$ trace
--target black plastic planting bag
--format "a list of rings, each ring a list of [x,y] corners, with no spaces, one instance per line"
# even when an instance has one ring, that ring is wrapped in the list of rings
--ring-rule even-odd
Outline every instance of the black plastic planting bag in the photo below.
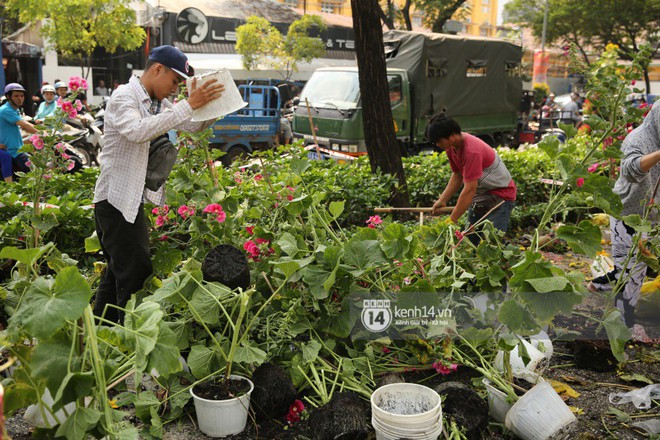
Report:
[[[156,191],[164,184],[172,170],[177,157],[178,151],[169,139],[166,133],[152,140],[150,144],[148,163],[145,184],[146,188],[152,191]]]

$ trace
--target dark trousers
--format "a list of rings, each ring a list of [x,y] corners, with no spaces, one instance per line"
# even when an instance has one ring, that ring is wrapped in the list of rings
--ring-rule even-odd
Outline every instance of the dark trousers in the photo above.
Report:
[[[516,202],[507,200],[485,218],[493,223],[494,228],[506,232],[508,228],[510,217]],[[468,220],[469,224],[473,224],[480,220],[489,209],[483,212],[478,212],[471,206],[468,210]],[[482,236],[478,233],[471,233],[466,237],[476,246],[481,242]]]
[[[101,244],[101,248],[107,260],[107,267],[96,294],[94,308],[95,315],[100,316],[105,312],[105,318],[114,322],[120,322],[123,318],[123,314],[113,307],[105,307],[109,304],[124,307],[133,294],[142,288],[145,281],[153,273],[149,245],[149,233],[142,204],[134,224],[125,220],[121,212],[105,200],[95,204],[95,217],[96,231]]]

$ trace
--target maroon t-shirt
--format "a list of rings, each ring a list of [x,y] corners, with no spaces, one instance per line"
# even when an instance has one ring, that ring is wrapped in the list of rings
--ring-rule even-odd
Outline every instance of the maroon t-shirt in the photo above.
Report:
[[[457,150],[452,147],[446,149],[446,151],[452,171],[462,175],[464,183],[480,179],[483,175],[483,171],[494,163],[496,156],[496,151],[483,141],[475,136],[467,133],[463,133],[464,141],[463,147]],[[508,182],[504,181],[501,182],[501,187],[489,190],[488,193],[498,196],[506,200],[516,200],[516,187],[512,178]]]

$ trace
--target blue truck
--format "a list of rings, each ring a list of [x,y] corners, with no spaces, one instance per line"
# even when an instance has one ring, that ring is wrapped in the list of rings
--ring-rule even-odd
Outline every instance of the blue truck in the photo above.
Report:
[[[214,135],[210,142],[215,148],[219,148],[226,153],[220,160],[227,166],[239,158],[245,157],[254,151],[262,150],[271,148],[277,144],[281,126],[281,110],[283,103],[281,95],[281,87],[276,86],[273,81],[269,81],[262,85],[254,81],[238,87],[244,101],[248,103],[246,107],[217,121],[213,128]]]

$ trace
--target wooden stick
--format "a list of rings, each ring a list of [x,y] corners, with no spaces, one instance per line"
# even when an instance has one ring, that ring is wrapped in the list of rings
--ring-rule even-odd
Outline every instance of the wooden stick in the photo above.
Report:
[[[313,140],[316,147],[317,160],[322,160],[321,154],[319,148],[315,127],[311,113],[310,109],[310,105],[307,97],[306,96],[305,100],[307,108],[309,122],[310,126],[310,130],[312,134]]]
[[[431,213],[434,209],[430,207],[407,207],[403,208],[383,207],[377,207],[379,208],[374,208],[374,212],[379,213],[407,212]],[[453,212],[454,207],[444,207],[439,210],[441,214],[447,214]]]

